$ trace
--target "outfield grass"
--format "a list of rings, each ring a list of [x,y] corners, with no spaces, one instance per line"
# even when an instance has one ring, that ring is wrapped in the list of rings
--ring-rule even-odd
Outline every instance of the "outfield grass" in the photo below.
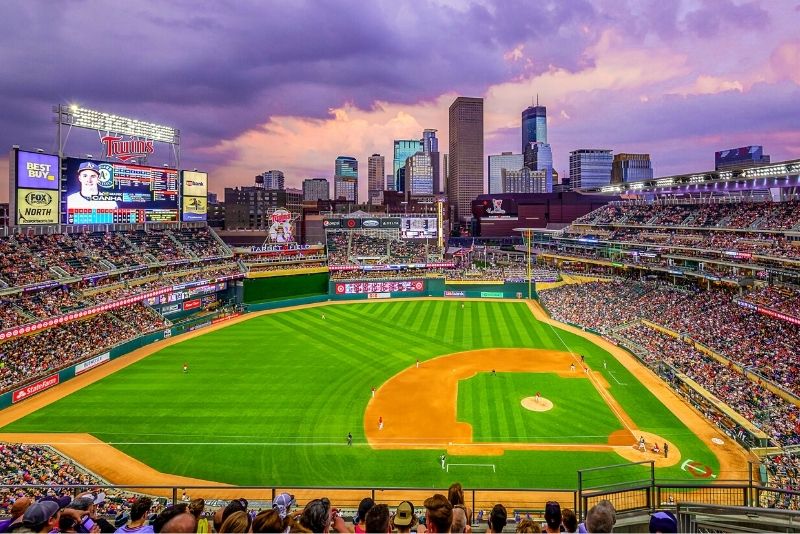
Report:
[[[436,458],[444,451],[375,451],[364,444],[363,417],[372,385],[379,385],[416,361],[454,352],[491,347],[523,347],[565,350],[565,345],[582,354],[594,369],[602,369],[603,359],[609,364],[605,373],[613,395],[641,428],[664,435],[678,444],[684,456],[718,469],[716,458],[670,411],[606,352],[584,339],[535,320],[524,303],[467,302],[464,310],[458,301],[408,301],[336,305],[265,315],[173,345],[2,429],[9,432],[88,432],[163,472],[238,484],[447,486],[457,477],[465,486],[574,488],[577,469],[624,462],[615,453],[511,452],[495,457],[457,457],[460,463],[494,463],[497,471],[464,468],[456,475],[443,472]],[[567,414],[561,426],[568,435],[596,416],[594,407],[589,413]],[[695,481],[677,467],[659,470],[659,476]],[[346,433],[353,432],[354,447],[345,446]],[[425,383],[408,395],[425,395]],[[188,375],[180,371],[184,360],[191,365]]]
[[[625,429],[588,379],[582,376],[578,378],[562,378],[552,373],[479,373],[474,377],[458,382],[458,420],[473,425],[473,441],[480,442],[578,443],[607,444],[610,433]],[[554,403],[553,408],[545,412],[529,411],[520,405],[524,398],[534,396],[537,391]],[[591,414],[593,417],[574,417],[575,414]]]

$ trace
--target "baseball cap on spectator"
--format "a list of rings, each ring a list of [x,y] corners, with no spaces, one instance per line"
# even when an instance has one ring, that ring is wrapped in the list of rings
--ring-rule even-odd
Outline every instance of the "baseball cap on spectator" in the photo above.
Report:
[[[106,494],[103,492],[99,492],[96,497],[94,501],[94,505],[98,505],[106,501]]]
[[[50,501],[40,501],[28,507],[23,516],[23,523],[27,526],[37,526],[48,522],[60,509],[57,503]]]
[[[562,516],[559,502],[552,501],[546,502],[544,517],[547,524],[550,529],[558,529],[562,521]]]
[[[68,496],[59,496],[61,497],[53,496],[47,496],[42,498],[39,502],[48,501],[58,504],[60,509],[67,507],[71,502],[71,498]]]
[[[296,503],[294,496],[288,493],[282,493],[277,496],[273,502],[273,508],[277,510],[281,519],[285,519],[288,514],[290,510]]]
[[[413,504],[409,501],[403,501],[398,506],[393,520],[394,526],[411,526],[414,520],[414,511]]]
[[[70,502],[67,507],[78,510],[88,511],[91,506],[94,505],[94,497],[84,496],[75,499]]]
[[[678,533],[677,519],[670,511],[660,511],[653,514],[650,519],[649,526],[649,533]]]

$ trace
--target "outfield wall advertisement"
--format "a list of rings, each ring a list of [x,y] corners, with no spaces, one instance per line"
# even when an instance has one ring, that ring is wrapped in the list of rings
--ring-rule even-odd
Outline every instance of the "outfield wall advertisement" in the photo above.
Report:
[[[58,372],[48,377],[28,385],[13,392],[12,397],[12,403],[15,403],[46,390],[58,384],[60,380]]]
[[[76,365],[75,368],[75,374],[76,376],[109,361],[110,361],[110,352],[106,352]]]
[[[352,282],[340,283],[335,283],[335,291],[337,295],[357,295],[370,294],[391,293],[424,292],[425,284],[423,280],[403,280],[401,281]]]

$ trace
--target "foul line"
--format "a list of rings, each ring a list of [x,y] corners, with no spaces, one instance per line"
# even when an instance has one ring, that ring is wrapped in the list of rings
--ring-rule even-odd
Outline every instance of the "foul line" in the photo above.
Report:
[[[598,392],[604,399],[607,405],[626,429],[633,434],[635,429],[631,428],[613,404],[607,399],[605,397],[610,394],[603,389],[597,382],[595,377],[593,377],[591,372],[586,373]],[[572,356],[575,360],[579,360],[576,354],[566,343],[560,335],[555,327],[548,321],[544,321],[558,337],[562,344]],[[533,310],[529,307],[529,311],[533,314]],[[586,364],[579,362],[582,366]],[[590,339],[589,341],[595,344]]]
[[[619,381],[613,372],[614,371],[608,371],[608,372],[617,383],[622,386],[627,386],[627,383],[623,383]]]

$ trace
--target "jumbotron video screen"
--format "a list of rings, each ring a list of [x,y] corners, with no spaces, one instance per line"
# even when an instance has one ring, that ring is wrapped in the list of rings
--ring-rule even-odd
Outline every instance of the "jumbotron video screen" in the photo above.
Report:
[[[164,222],[179,222],[179,172],[175,169],[67,158],[65,164],[64,224],[98,224]]]

